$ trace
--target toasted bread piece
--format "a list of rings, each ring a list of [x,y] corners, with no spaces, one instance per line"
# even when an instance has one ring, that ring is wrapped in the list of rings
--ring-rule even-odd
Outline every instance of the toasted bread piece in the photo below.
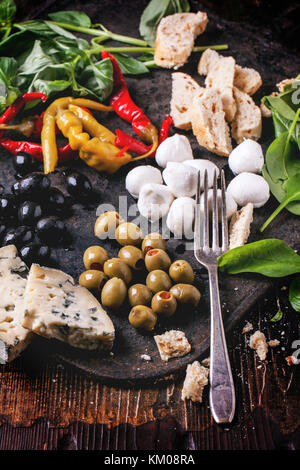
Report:
[[[226,118],[228,122],[232,121],[235,115],[236,111],[236,105],[235,100],[233,94],[233,83],[235,72],[235,60],[231,57],[222,57],[217,60],[214,66],[210,67],[205,82],[206,88],[215,88],[221,90],[221,96],[223,105],[223,109],[225,113]]]
[[[165,68],[178,68],[186,62],[192,51],[195,39],[198,35],[203,33],[206,27],[208,21],[207,14],[199,11],[198,13],[177,13],[166,17],[161,20],[157,29],[155,45],[154,59],[156,64]]]
[[[247,94],[234,87],[233,91],[237,106],[237,111],[234,120],[233,119],[231,130],[232,136],[238,144],[242,142],[245,138],[250,139],[257,140],[261,137],[262,122],[261,109],[257,106],[256,106],[252,98]]]
[[[243,92],[251,95],[255,93],[259,89],[262,84],[262,80],[260,74],[256,70],[252,68],[242,67],[236,64],[235,68],[234,85]]]
[[[276,84],[277,87],[280,92],[282,92],[284,91],[284,87],[287,85],[292,83],[296,81],[299,81],[299,79],[295,78],[291,78],[289,79],[285,79]]]
[[[172,95],[170,105],[170,114],[172,117],[174,126],[181,129],[187,130],[191,129],[191,110],[195,96],[196,96],[204,92],[204,88],[200,87],[198,83],[188,74],[179,72],[172,73]]]
[[[250,234],[250,227],[253,220],[253,203],[249,203],[234,214],[231,219],[229,233],[229,245],[231,249],[244,245],[247,241]]]
[[[222,156],[229,156],[232,150],[231,141],[229,131],[229,127],[225,119],[225,114],[223,110],[223,106],[220,91],[216,89],[210,88],[205,90],[203,94],[195,98],[191,114],[193,132],[197,139],[198,143],[202,146],[215,153]]]
[[[262,80],[260,75],[255,69],[251,68],[242,67],[237,64],[236,63],[233,84],[242,91],[248,94],[252,95],[259,89],[262,84]],[[220,59],[224,58],[214,50],[210,49],[206,49],[203,53],[198,64],[198,73],[201,75],[208,75],[211,70],[216,64]]]

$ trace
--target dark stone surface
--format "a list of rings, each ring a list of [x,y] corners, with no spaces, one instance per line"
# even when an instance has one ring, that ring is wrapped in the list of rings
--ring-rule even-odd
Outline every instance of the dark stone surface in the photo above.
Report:
[[[70,363],[105,380],[125,381],[132,384],[138,380],[153,381],[182,371],[188,363],[207,353],[209,342],[209,295],[206,271],[196,263],[191,251],[178,254],[182,244],[177,240],[169,240],[168,251],[173,259],[184,258],[190,261],[196,272],[196,283],[203,295],[199,308],[196,312],[191,311],[179,312],[172,318],[158,325],[155,334],[174,328],[184,330],[192,345],[192,351],[189,355],[166,364],[160,360],[156,346],[151,335],[143,335],[131,327],[128,322],[129,306],[124,306],[120,312],[112,312],[111,316],[116,328],[116,338],[113,354],[89,353],[54,342],[49,345],[49,350]],[[246,24],[224,20],[209,12],[210,22],[206,31],[197,41],[197,45],[229,43],[229,49],[224,55],[233,55],[240,65],[254,67],[261,73],[264,85],[254,97],[258,103],[260,97],[274,89],[276,83],[284,78],[297,75],[299,69],[300,59],[276,42],[269,36]],[[110,29],[119,33],[138,37],[138,26],[140,15],[146,2],[128,1],[75,2],[61,1],[51,4],[51,11],[66,9],[82,9],[92,17],[94,22],[100,22]],[[82,261],[83,252],[88,246],[99,243],[93,234],[97,203],[88,208],[78,204],[73,207],[73,214],[65,221],[73,240],[67,248],[55,250],[55,265],[77,278],[84,269]],[[263,277],[243,275],[239,277],[221,277],[220,285],[226,331],[247,312],[273,285]],[[168,111],[171,91],[171,72],[167,70],[156,70],[143,77],[128,77],[127,81],[133,97],[158,127]],[[276,206],[276,202],[272,196],[266,206],[256,211],[250,241],[262,238],[279,238],[287,242],[296,249],[300,247],[299,220],[284,210],[263,235],[257,230]],[[112,177],[98,174],[80,162],[73,165],[89,177],[99,195],[99,202],[112,204],[118,209],[118,199],[120,195],[127,195],[124,185],[125,175],[132,166],[128,166]],[[187,133],[193,146],[195,158],[207,158],[213,161],[221,168],[226,168],[227,182],[232,178],[225,158],[217,157],[197,145],[196,140],[191,133]],[[2,150],[0,155],[1,171],[0,183],[9,188],[15,178],[8,155]],[[129,133],[131,129],[116,116],[98,116],[99,120],[110,129],[121,128]],[[200,54],[193,54],[189,62],[182,70],[192,74],[199,83],[203,83],[203,78],[195,73]],[[63,168],[59,168],[51,177],[53,184],[65,192]],[[265,148],[272,138],[272,127],[270,122],[265,121],[262,142]],[[113,257],[119,248],[114,241],[101,242]],[[140,357],[144,352],[152,356],[152,362],[144,363]],[[136,201],[127,196],[128,207]],[[197,2],[192,2],[194,9]]]

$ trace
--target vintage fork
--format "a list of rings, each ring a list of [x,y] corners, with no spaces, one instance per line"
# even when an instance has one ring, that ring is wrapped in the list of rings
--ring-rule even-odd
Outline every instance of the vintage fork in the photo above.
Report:
[[[212,244],[210,248],[209,237],[209,227],[210,223],[208,201],[208,179],[207,172],[205,169],[204,176],[204,207],[200,209],[201,176],[199,171],[197,190],[195,227],[194,250],[195,256],[198,261],[207,268],[209,276],[211,321],[210,352],[210,407],[214,420],[218,423],[226,423],[231,422],[234,416],[235,408],[235,392],[230,363],[227,349],[222,317],[218,283],[218,272],[217,259],[220,255],[228,250],[228,229],[226,213],[226,189],[224,172],[222,169],[221,178],[221,211],[222,245],[219,245],[219,210],[217,187],[217,177],[214,173],[212,205],[211,211],[212,213],[212,232],[211,236]]]

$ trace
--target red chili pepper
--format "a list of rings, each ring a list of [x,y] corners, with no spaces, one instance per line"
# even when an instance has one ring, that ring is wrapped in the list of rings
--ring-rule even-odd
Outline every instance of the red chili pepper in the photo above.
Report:
[[[45,94],[41,93],[26,93],[16,99],[14,103],[10,106],[8,108],[0,118],[0,123],[3,124],[7,123],[14,119],[19,112],[27,102],[32,101],[38,99],[42,99],[40,100],[45,101],[47,100],[47,96]]]
[[[42,162],[43,162],[43,157],[42,148],[41,144],[33,143],[25,141],[16,141],[9,139],[2,138],[4,139],[0,139],[0,145],[13,155],[15,155],[21,152],[25,152],[29,154],[34,158]],[[58,148],[59,161],[60,163],[70,161],[76,159],[76,153],[71,148],[69,144],[61,148]]]
[[[164,120],[161,127],[160,131],[159,140],[159,144],[160,144],[169,136],[169,132],[171,127],[173,123],[173,120],[171,116],[167,116]]]

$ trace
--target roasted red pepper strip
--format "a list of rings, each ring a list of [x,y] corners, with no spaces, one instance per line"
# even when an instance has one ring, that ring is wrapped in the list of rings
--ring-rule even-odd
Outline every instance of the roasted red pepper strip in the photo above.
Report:
[[[41,144],[33,143],[25,141],[16,141],[9,139],[2,138],[0,141],[0,145],[13,155],[15,155],[21,152],[25,152],[29,154],[34,158],[43,163],[43,157],[42,148]],[[77,156],[76,152],[72,150],[69,144],[61,148],[58,148],[58,152],[59,162],[61,163],[74,160]]]

